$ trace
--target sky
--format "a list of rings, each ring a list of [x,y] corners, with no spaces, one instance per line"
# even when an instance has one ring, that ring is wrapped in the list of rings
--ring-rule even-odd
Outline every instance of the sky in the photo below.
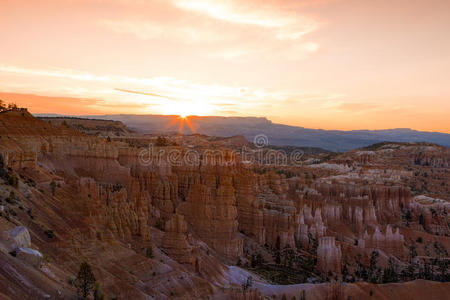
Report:
[[[108,114],[113,113],[239,116],[264,116],[278,123],[314,128],[351,130],[360,129],[411,128],[419,130],[450,132],[450,0],[236,0],[32,0],[0,0],[0,99],[27,107],[33,113],[84,114]]]

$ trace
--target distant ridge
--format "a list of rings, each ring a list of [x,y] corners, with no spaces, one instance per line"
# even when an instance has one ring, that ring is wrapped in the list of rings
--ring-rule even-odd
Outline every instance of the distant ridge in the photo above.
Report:
[[[353,130],[349,131],[335,130],[311,129],[297,126],[293,126],[274,123],[264,117],[245,117],[189,116],[191,127],[185,125],[182,130],[183,134],[199,133],[211,136],[219,136],[226,137],[238,135],[243,135],[251,142],[256,135],[263,134],[267,136],[269,144],[280,146],[318,147],[332,151],[346,151],[382,142],[428,142],[450,147],[450,134],[435,132],[420,131],[404,128],[377,130]],[[171,133],[179,130],[179,116],[155,115],[145,115],[114,114],[106,115],[75,116],[93,119],[102,119],[120,121],[133,130],[140,133]],[[36,116],[44,116],[42,113]]]

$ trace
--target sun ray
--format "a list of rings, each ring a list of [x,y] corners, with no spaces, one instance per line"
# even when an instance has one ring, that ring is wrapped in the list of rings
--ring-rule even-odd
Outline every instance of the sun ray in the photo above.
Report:
[[[185,121],[187,125],[190,129],[192,133],[196,133],[196,132],[195,128],[193,124],[189,118],[189,116],[186,116]]]
[[[179,121],[179,125],[178,134],[180,134],[180,136],[183,132],[185,120],[181,115],[178,119]]]

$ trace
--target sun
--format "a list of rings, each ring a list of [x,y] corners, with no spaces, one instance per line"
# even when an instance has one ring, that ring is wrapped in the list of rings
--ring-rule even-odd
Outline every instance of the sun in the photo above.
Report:
[[[184,119],[191,115],[204,116],[210,114],[214,111],[213,107],[207,103],[198,101],[169,101],[160,105],[161,113],[168,115],[177,115]]]

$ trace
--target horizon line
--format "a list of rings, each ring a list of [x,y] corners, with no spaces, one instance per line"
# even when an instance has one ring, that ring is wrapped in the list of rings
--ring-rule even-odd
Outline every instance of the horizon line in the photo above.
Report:
[[[34,116],[40,118],[53,118],[51,117],[60,118],[72,118],[87,119],[93,116],[112,116],[116,115],[129,116],[145,116],[172,117],[185,118],[183,119],[192,118],[221,118],[260,119],[265,119],[272,124],[277,125],[281,125],[291,127],[301,128],[313,130],[334,131],[350,132],[355,131],[382,131],[403,130],[407,130],[425,133],[433,133],[446,134],[450,135],[450,132],[437,131],[421,130],[408,127],[397,127],[378,129],[370,129],[366,128],[362,129],[352,129],[348,130],[340,129],[330,129],[307,127],[282,123],[276,123],[274,122],[266,116],[231,116],[209,115],[202,116],[198,115],[188,115],[184,117],[174,114],[134,114],[130,113],[110,114],[88,114],[72,115],[53,113],[33,113],[29,112]],[[98,120],[104,120],[103,118]],[[116,119],[111,121],[117,121]]]

